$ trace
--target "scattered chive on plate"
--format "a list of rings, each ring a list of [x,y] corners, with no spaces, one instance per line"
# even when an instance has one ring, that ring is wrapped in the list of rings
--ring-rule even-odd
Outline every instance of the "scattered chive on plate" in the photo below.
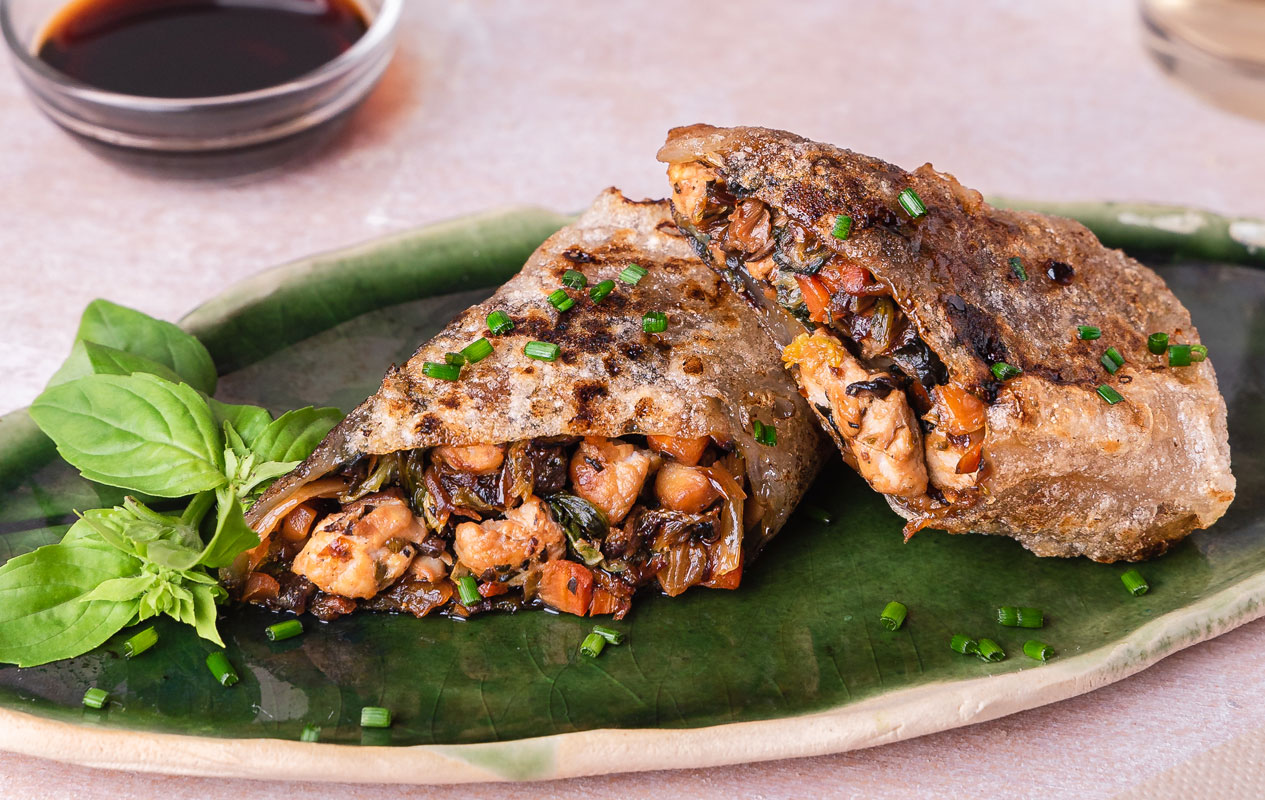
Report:
[[[388,708],[380,707],[367,706],[362,708],[360,719],[360,726],[363,728],[390,728],[392,720],[392,713]]]
[[[999,662],[1005,659],[1005,651],[994,641],[987,638],[982,638],[978,641],[976,655],[983,660],[989,662]]]
[[[880,616],[880,623],[886,628],[891,631],[897,630],[902,626],[907,614],[907,608],[902,603],[895,601],[890,601],[884,608]]]
[[[144,652],[158,642],[158,635],[153,627],[148,627],[133,635],[124,642],[123,647],[123,655],[129,659],[137,656]]]
[[[221,685],[227,687],[234,685],[239,681],[239,677],[223,651],[215,651],[206,656],[206,666]]]
[[[1026,656],[1035,660],[1044,662],[1049,660],[1053,655],[1053,649],[1048,645],[1037,640],[1028,640],[1023,646],[1023,651]]]
[[[1130,569],[1121,575],[1121,580],[1128,591],[1135,597],[1145,594],[1149,591],[1149,585],[1137,569]]]
[[[1002,606],[997,609],[997,619],[999,624],[1008,627],[1037,628],[1043,627],[1044,621],[1042,609],[1030,607],[1024,607]]]
[[[301,621],[297,619],[291,619],[268,626],[265,630],[266,637],[271,641],[280,641],[295,637],[303,633],[303,626]]]
[[[595,658],[600,655],[605,646],[607,639],[595,632],[591,632],[586,636],[581,645],[580,652],[583,655],[591,658]]]

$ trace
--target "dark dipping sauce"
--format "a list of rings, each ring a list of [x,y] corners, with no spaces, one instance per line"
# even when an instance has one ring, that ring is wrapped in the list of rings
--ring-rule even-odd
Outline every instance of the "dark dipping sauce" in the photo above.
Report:
[[[125,94],[163,98],[210,97],[258,90],[284,83],[328,63],[353,45],[367,31],[367,19],[353,0],[123,0],[77,0],[61,10],[52,22],[37,57],[62,73],[93,87]]]

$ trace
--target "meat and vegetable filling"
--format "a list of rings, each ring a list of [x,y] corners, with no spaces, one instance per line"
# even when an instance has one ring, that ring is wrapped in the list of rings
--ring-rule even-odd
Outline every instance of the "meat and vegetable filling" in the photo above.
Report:
[[[977,501],[987,409],[982,399],[947,380],[946,368],[922,340],[887,288],[864,265],[826,247],[816,235],[780,210],[725,184],[715,168],[697,161],[669,165],[675,217],[703,258],[739,274],[769,302],[776,302],[812,331],[798,335],[783,349],[783,361],[796,370],[803,394],[827,420],[849,463],[879,492],[900,497],[928,511]]]
[[[445,446],[363,458],[340,473],[305,485],[270,513],[259,527],[262,542],[230,569],[232,591],[244,601],[329,619],[360,609],[410,612],[419,617],[436,610],[462,617],[488,610],[543,606],[576,615],[627,614],[635,591],[652,583],[672,597],[695,585],[737,589],[743,565],[744,461],[722,437],[627,436],[621,439],[565,437],[515,442],[507,445]]]

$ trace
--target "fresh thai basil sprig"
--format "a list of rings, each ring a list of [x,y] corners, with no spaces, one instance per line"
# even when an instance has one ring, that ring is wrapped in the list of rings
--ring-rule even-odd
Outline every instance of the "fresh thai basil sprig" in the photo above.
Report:
[[[243,517],[243,506],[305,458],[343,415],[336,409],[304,408],[273,419],[265,408],[221,403],[208,396],[215,389],[216,375],[210,355],[197,339],[171,324],[99,299],[86,308],[72,353],[30,408],[31,419],[54,441],[61,456],[89,480],[160,498],[188,498],[184,509],[175,515],[158,512],[131,496],[120,507],[85,511],[60,542],[11,559],[0,568],[0,662],[31,666],[79,655],[99,646],[120,629],[163,613],[193,627],[201,637],[223,645],[216,628],[217,606],[227,595],[209,570],[229,565],[241,553],[260,542]]]

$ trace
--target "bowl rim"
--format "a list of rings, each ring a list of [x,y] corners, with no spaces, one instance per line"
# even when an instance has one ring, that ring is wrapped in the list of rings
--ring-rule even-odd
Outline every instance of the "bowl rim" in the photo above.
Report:
[[[364,34],[347,49],[331,60],[310,71],[288,81],[259,89],[231,94],[188,98],[164,98],[130,94],[97,88],[71,77],[42,61],[21,40],[13,24],[11,9],[15,0],[0,0],[0,31],[11,54],[28,74],[53,86],[61,94],[89,103],[133,111],[167,113],[195,112],[256,103],[303,92],[318,87],[371,58],[375,51],[393,36],[402,13],[404,0],[382,0],[381,6],[371,18]],[[363,4],[356,2],[363,12]]]

